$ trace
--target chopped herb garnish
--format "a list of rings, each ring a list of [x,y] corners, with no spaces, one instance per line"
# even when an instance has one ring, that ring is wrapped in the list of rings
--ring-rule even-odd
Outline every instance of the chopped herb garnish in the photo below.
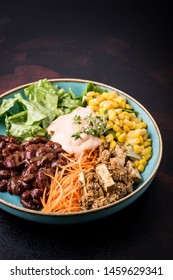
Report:
[[[94,116],[91,114],[88,116],[87,116],[82,120],[80,116],[75,116],[74,119],[74,123],[78,124],[78,128],[79,128],[78,132],[73,134],[72,137],[76,140],[80,138],[82,138],[81,135],[83,133],[87,133],[85,134],[92,135],[98,137],[101,135],[103,135],[107,130],[107,120],[106,116]]]
[[[81,124],[81,117],[78,115],[76,115],[73,119],[75,124]]]
[[[77,132],[73,134],[72,133],[72,137],[76,140],[78,139],[82,139],[81,134],[80,136],[81,132],[79,131]]]

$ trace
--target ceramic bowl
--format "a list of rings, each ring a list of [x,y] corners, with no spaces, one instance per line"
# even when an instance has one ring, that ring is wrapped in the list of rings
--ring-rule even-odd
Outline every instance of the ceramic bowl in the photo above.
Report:
[[[18,196],[12,195],[7,192],[0,192],[0,208],[12,214],[21,218],[37,222],[49,224],[69,224],[85,222],[95,220],[112,214],[121,210],[126,207],[132,203],[143,194],[152,182],[156,174],[160,164],[162,156],[162,140],[160,132],[158,127],[155,121],[149,112],[136,100],[132,97],[125,93],[111,86],[106,85],[95,81],[91,81],[96,85],[100,87],[109,91],[117,91],[121,96],[125,97],[128,101],[139,114],[148,125],[148,133],[152,140],[153,150],[153,154],[146,167],[144,172],[142,174],[142,181],[135,189],[132,193],[120,200],[111,204],[98,209],[91,210],[84,212],[75,213],[67,214],[60,214],[54,213],[50,214],[46,214],[40,211],[29,210],[23,207],[20,203],[20,199]],[[48,81],[50,81],[54,84],[67,90],[71,88],[76,95],[80,95],[83,91],[89,81],[88,80],[74,79],[53,79]],[[1,95],[1,99],[12,97],[17,92],[23,93],[24,88],[30,84],[26,84],[19,87],[13,89]],[[5,135],[5,126],[3,122],[2,118],[0,118],[0,134]]]

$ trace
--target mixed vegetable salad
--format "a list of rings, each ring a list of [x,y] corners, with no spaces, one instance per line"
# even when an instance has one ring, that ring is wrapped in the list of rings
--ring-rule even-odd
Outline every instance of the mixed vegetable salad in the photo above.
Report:
[[[8,191],[13,194],[21,196],[21,203],[25,208],[38,209],[42,204],[44,212],[71,212],[100,207],[120,199],[133,191],[133,184],[138,184],[142,179],[140,175],[144,170],[152,154],[152,142],[147,129],[147,125],[125,98],[115,91],[110,92],[89,82],[80,96],[76,96],[69,87],[68,91],[55,85],[46,79],[42,79],[30,85],[24,89],[24,94],[17,93],[11,98],[3,99],[0,105],[0,116],[4,117],[7,136],[0,136],[1,147],[0,162],[2,169],[0,175],[2,180],[0,184],[0,191]],[[63,142],[55,141],[51,138],[55,131],[49,130],[49,126],[61,118],[69,124],[69,120],[71,117],[71,128],[77,128],[74,133],[70,134],[68,145],[74,140],[79,145],[85,143],[84,135],[90,138],[90,150],[81,151],[80,157],[76,158],[73,153],[69,154],[63,147]],[[94,141],[93,136],[97,141],[97,147],[91,148]],[[92,113],[86,115],[87,107]],[[82,112],[82,114],[74,114],[76,112]],[[83,115],[83,108],[86,113]]]

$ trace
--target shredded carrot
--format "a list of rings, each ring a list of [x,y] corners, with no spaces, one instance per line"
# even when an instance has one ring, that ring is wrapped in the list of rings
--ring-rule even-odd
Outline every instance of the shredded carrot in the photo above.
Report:
[[[51,177],[51,183],[49,188],[45,188],[43,195],[41,199],[42,205],[43,206],[42,211],[50,213],[51,212],[66,213],[77,212],[83,209],[80,205],[79,200],[81,196],[81,192],[80,187],[78,182],[79,174],[85,171],[94,166],[98,157],[98,149],[96,149],[89,151],[85,150],[77,160],[74,155],[66,154],[62,154],[68,161],[67,165],[61,166],[61,170],[57,169],[54,176],[46,174]]]

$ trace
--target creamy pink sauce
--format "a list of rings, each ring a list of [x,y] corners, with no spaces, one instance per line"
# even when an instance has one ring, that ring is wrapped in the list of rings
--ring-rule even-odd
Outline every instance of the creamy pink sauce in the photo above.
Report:
[[[83,150],[88,149],[93,149],[101,145],[101,141],[100,138],[90,135],[85,134],[85,133],[81,134],[82,139],[78,139],[76,140],[71,136],[75,133],[78,132],[79,129],[77,124],[74,124],[74,119],[73,119],[76,115],[81,117],[82,119],[90,115],[90,114],[95,115],[91,109],[90,107],[82,108],[84,107],[77,107],[72,113],[65,115],[61,116],[56,119],[48,126],[47,130],[48,132],[51,136],[51,140],[60,143],[65,151],[69,153],[74,153],[77,157],[81,154]]]

